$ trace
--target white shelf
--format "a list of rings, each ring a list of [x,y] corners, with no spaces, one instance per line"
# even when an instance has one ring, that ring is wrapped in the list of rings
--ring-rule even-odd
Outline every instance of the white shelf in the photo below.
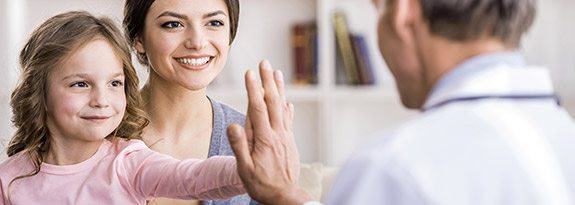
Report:
[[[352,101],[360,103],[386,103],[384,104],[393,103],[400,103],[399,96],[395,89],[378,87],[379,86],[339,86],[334,89],[333,94],[334,100],[347,102]]]
[[[291,102],[317,102],[321,101],[322,95],[321,91],[319,90],[318,86],[298,86],[288,85],[285,89],[286,95],[287,100]],[[208,95],[209,95],[217,99],[222,98],[226,98],[236,100],[242,100],[247,99],[247,94],[246,90],[242,87],[237,87],[233,88],[220,88],[208,90]]]
[[[288,101],[295,102],[320,102],[329,99],[337,101],[342,101],[346,102],[350,101],[359,102],[394,103],[400,103],[399,96],[396,90],[388,88],[384,88],[373,86],[338,86],[333,89],[327,91],[321,90],[319,86],[305,85],[307,86],[293,85],[288,85],[286,88],[286,97]],[[245,99],[247,94],[244,88],[219,88],[207,91],[209,95],[215,97],[222,97],[239,100]]]

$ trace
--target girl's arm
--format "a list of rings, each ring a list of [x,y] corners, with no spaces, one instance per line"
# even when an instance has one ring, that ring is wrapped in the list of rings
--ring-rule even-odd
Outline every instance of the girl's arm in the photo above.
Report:
[[[0,205],[8,204],[7,203],[5,200],[4,194],[2,181],[0,177]]]
[[[205,160],[194,159],[180,160],[171,157],[148,149],[142,141],[131,140],[129,143],[137,144],[138,149],[130,152],[126,148],[126,154],[121,154],[125,159],[121,164],[126,167],[117,170],[125,171],[127,185],[131,187],[140,197],[147,199],[159,197],[186,199],[213,200],[216,199],[226,199],[237,195],[246,193],[242,183],[237,173],[236,162],[234,157],[226,156],[218,156],[209,158]]]

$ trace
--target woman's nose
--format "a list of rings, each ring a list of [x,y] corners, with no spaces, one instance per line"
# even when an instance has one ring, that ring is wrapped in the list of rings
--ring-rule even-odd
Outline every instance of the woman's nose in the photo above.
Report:
[[[188,31],[186,33],[186,38],[184,44],[184,46],[188,49],[192,49],[199,50],[206,47],[207,45],[207,38],[201,27],[197,26],[191,26],[193,27],[189,27]]]

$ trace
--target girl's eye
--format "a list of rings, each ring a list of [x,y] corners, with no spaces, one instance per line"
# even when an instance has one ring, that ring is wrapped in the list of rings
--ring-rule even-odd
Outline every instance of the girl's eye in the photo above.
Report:
[[[211,21],[206,25],[216,27],[224,26],[224,23],[220,21],[214,20],[215,21]]]
[[[166,28],[172,28],[183,27],[183,25],[179,22],[175,21],[172,21],[164,23],[161,25],[161,27]]]
[[[114,87],[122,87],[124,84],[122,81],[118,80],[111,82],[111,85]]]
[[[88,87],[88,84],[85,82],[76,82],[72,84],[71,87]]]

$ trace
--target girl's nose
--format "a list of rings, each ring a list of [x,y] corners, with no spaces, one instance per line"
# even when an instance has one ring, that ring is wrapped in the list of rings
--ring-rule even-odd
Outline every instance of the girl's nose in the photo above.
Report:
[[[104,89],[94,89],[94,91],[92,93],[92,97],[90,102],[90,106],[96,108],[105,108],[109,106],[110,106],[107,94],[107,91]]]

